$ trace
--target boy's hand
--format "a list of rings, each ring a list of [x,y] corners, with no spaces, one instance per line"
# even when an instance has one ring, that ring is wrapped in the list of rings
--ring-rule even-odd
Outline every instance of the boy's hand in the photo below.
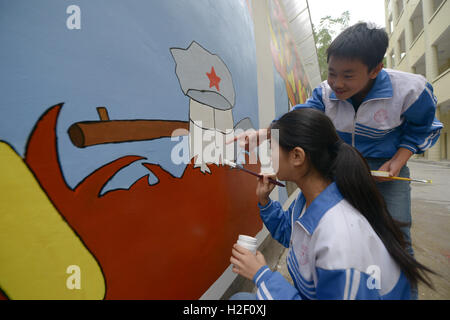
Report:
[[[274,174],[266,174],[260,173],[260,175],[263,175],[263,178],[258,178],[257,177],[258,181],[256,189],[256,194],[258,198],[259,203],[263,206],[267,205],[267,204],[270,200],[269,196],[272,191],[275,187],[275,184],[269,182],[269,177],[275,180],[276,180],[276,175]]]
[[[268,138],[268,129],[259,129],[258,131],[254,130],[248,130],[245,132],[233,137],[233,138],[227,140],[226,143],[227,144],[231,143],[235,141],[238,141],[241,148],[245,148],[247,146],[257,146],[261,144],[262,142]]]
[[[400,171],[404,165],[406,165],[407,162],[412,155],[413,154],[410,150],[403,148],[399,148],[397,152],[392,159],[391,159],[383,164],[378,170],[379,171],[384,171],[389,172],[390,177],[395,177],[399,175]],[[387,178],[379,177],[375,177],[376,180],[380,182],[388,181],[392,181],[391,179]]]
[[[233,266],[232,271],[252,281],[254,276],[259,269],[267,264],[264,257],[261,252],[257,251],[255,255],[250,251],[236,244],[232,248],[232,257],[230,258],[230,262]]]
[[[400,171],[401,167],[400,168],[396,168],[398,167],[398,164],[394,163],[393,165],[393,159],[391,159],[383,164],[378,170],[378,171],[382,171],[389,172],[389,176],[394,177],[392,176],[397,176]],[[376,181],[381,182],[392,181],[392,179],[380,177],[374,177]]]

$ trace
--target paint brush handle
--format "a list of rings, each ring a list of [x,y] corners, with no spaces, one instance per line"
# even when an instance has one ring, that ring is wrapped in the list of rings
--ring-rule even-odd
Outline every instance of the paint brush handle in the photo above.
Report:
[[[388,179],[395,180],[408,181],[415,182],[428,183],[432,183],[432,181],[430,180],[424,180],[408,178],[400,177],[393,177],[389,176],[389,173],[385,171],[381,171],[373,170],[371,172],[373,176],[378,177],[386,178]]]
[[[239,169],[248,173],[260,178],[263,178],[263,175],[258,174],[245,168],[241,166],[237,166]],[[279,182],[278,181],[271,178],[268,178],[268,181],[271,183],[281,187],[285,187],[285,185]]]
[[[428,183],[432,183],[432,181],[430,180],[423,180],[410,178],[396,177],[390,177],[390,179],[397,180],[408,181],[415,182]]]
[[[270,178],[267,180],[271,183],[281,187],[285,187],[285,185],[276,180],[275,180],[271,178]],[[261,174],[261,178],[263,177]]]

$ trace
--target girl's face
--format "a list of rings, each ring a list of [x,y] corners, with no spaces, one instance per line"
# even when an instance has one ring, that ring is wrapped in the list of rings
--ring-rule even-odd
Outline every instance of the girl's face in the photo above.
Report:
[[[271,145],[271,153],[272,167],[276,174],[278,179],[282,181],[292,181],[293,177],[292,175],[294,167],[290,158],[290,153],[279,147],[278,143],[272,140]]]

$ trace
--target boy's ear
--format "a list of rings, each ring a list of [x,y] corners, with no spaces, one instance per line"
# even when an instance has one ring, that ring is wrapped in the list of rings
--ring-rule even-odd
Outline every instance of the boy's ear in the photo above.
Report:
[[[375,79],[379,73],[383,68],[384,67],[383,62],[381,62],[369,72],[369,76],[371,79]]]
[[[290,151],[290,157],[291,161],[294,166],[300,166],[304,164],[305,162],[306,155],[304,149],[300,147],[296,147]]]

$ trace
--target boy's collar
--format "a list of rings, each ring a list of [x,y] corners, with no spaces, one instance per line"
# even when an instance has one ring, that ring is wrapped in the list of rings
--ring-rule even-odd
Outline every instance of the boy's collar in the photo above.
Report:
[[[306,210],[304,214],[299,218],[297,220],[310,235],[312,235],[324,214],[343,199],[343,197],[338,188],[335,181],[333,182],[323,191],[317,196]],[[302,211],[303,207],[306,203],[306,199],[302,193],[300,193],[298,201],[299,201],[298,214]]]
[[[367,101],[373,99],[385,99],[393,97],[393,93],[392,84],[389,75],[383,68],[377,76],[373,85],[371,89],[363,101]],[[340,100],[336,96],[333,90],[329,96],[330,100]],[[350,98],[347,100],[351,102]]]

